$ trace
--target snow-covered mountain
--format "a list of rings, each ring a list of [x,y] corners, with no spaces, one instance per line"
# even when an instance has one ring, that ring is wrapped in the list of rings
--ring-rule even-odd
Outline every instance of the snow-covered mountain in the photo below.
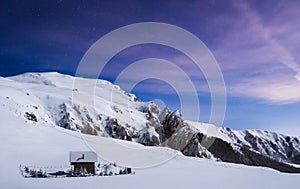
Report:
[[[214,142],[208,150],[223,161],[230,162],[246,164],[247,165],[264,166],[276,169],[283,172],[300,172],[297,168],[290,166],[290,164],[300,164],[300,144],[298,138],[284,135],[273,132],[258,130],[249,130],[235,131],[228,128],[218,128],[218,133],[213,137],[216,137]],[[197,136],[199,141],[211,138],[212,136],[205,134],[204,128],[215,127],[214,125],[197,123],[193,122],[189,122],[189,124],[197,128],[198,132],[199,131]]]
[[[85,151],[90,150],[85,144],[79,133],[56,126],[52,127],[44,123],[26,121],[22,118],[13,114],[6,109],[0,108],[0,136],[1,142],[0,149],[1,153],[0,160],[1,164],[0,175],[0,187],[5,188],[24,189],[22,188],[39,189],[61,189],[70,188],[74,189],[91,188],[99,187],[104,188],[122,189],[125,187],[136,189],[144,188],[149,189],[154,187],[165,188],[226,188],[263,189],[269,187],[275,189],[286,188],[293,188],[299,184],[300,174],[287,174],[265,168],[253,167],[214,161],[203,158],[196,158],[179,155],[167,162],[161,165],[145,169],[134,169],[136,175],[127,175],[107,177],[96,176],[86,177],[56,178],[25,178],[20,174],[19,165],[27,165],[38,168],[51,167],[55,166],[61,169],[69,165],[69,151]],[[133,159],[136,161],[147,161],[154,158],[158,154],[162,153],[166,149],[159,150],[155,147],[153,150],[154,156],[147,156],[139,155]],[[99,138],[99,145],[109,145],[113,143],[115,139],[104,137],[90,136]],[[150,148],[138,144],[126,141],[117,141],[126,146],[145,149]],[[126,158],[127,154],[118,153],[115,155]],[[1,107],[7,100],[0,98]]]
[[[90,83],[91,79],[78,78],[57,73],[28,73],[20,75],[6,78],[0,78],[0,95],[1,109],[6,112],[24,120],[31,124],[41,124],[55,127],[57,126],[72,130],[79,130],[83,133],[103,137],[108,137],[135,142],[147,146],[162,146],[171,148],[179,151],[183,154],[187,156],[201,157],[221,161],[239,163],[250,165],[263,166],[270,167],[285,172],[300,172],[299,169],[288,164],[300,164],[300,144],[298,138],[270,132],[257,130],[233,131],[227,128],[221,128],[208,124],[185,121],[179,111],[172,112],[166,108],[161,110],[152,102],[141,102],[135,95],[127,93],[117,86],[107,81],[101,80],[96,80],[96,84],[94,90],[94,102],[93,106],[87,105],[78,101],[74,101],[74,96],[84,96],[89,92],[78,88],[74,85],[75,79],[82,81],[81,83]],[[211,127],[216,128],[217,132],[212,136],[206,131]],[[215,140],[211,145],[207,149],[204,142],[208,140]],[[114,99],[112,102],[112,95]]]

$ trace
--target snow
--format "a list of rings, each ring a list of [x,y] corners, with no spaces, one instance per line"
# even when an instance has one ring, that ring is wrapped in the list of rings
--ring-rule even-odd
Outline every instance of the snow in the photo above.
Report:
[[[214,125],[206,123],[195,122],[191,121],[187,121],[187,123],[195,128],[202,133],[206,134],[209,137],[216,137],[221,138],[221,139],[230,143],[232,142],[232,138],[231,138],[222,131],[222,129]]]
[[[1,141],[0,148],[1,153],[0,160],[2,164],[0,170],[0,188],[46,188],[90,188],[94,187],[109,188],[129,188],[133,189],[148,188],[255,188],[283,188],[294,187],[300,184],[300,174],[284,174],[271,169],[218,162],[206,159],[184,157],[176,151],[163,147],[146,147],[137,143],[96,136],[85,135],[75,131],[68,130],[55,126],[55,120],[59,119],[59,115],[54,115],[52,110],[58,107],[62,101],[68,106],[72,106],[72,99],[68,98],[72,95],[73,77],[55,73],[31,74],[33,73],[9,78],[0,78],[0,137]],[[96,176],[80,178],[25,178],[21,176],[19,168],[20,164],[38,168],[55,166],[64,168],[69,166],[69,152],[74,151],[90,151],[94,149],[101,152],[98,157],[98,161],[108,160],[120,165],[125,164],[134,167],[135,174],[118,176],[104,177]],[[143,113],[134,108],[142,106],[143,102],[133,102],[133,97],[128,95],[107,81],[98,81],[95,100],[96,106],[104,114],[112,116],[116,114],[125,122],[141,128],[145,119]],[[132,112],[128,118],[126,113],[118,113],[111,108],[112,104],[106,98],[111,92],[114,87],[117,101],[114,105],[123,112],[127,111],[129,106]],[[38,122],[30,121],[24,118],[24,112],[32,112],[37,116]],[[226,140],[233,140],[220,131],[218,135]],[[205,124],[196,125],[196,129],[207,129]],[[148,168],[139,168],[144,166],[146,161]],[[82,118],[74,116],[78,122]],[[172,157],[167,162],[165,156]],[[242,139],[243,132],[239,132],[235,135],[240,134]],[[258,135],[263,133],[251,131]],[[94,120],[96,115],[91,115]]]
[[[64,103],[68,111],[75,105],[83,110],[94,120],[98,119],[97,113],[101,112],[106,117],[118,117],[122,125],[127,124],[139,130],[143,129],[146,121],[144,113],[138,111],[137,108],[146,103],[132,101],[137,97],[131,94],[127,94],[117,86],[112,84],[108,81],[79,78],[76,78],[54,72],[48,73],[28,73],[12,77],[4,78],[0,79],[1,92],[0,97],[4,98],[9,97],[10,110],[13,111],[20,116],[25,114],[26,111],[33,112],[38,118],[42,118],[41,121],[55,125],[57,121],[61,119],[62,115],[55,113],[62,111],[58,108]],[[69,111],[71,117],[74,123],[80,123],[84,121],[85,117],[81,117],[73,111]],[[91,95],[85,86],[90,86],[96,83],[93,96]],[[78,100],[84,102],[91,98],[93,97],[92,104],[75,104]],[[43,111],[38,110],[33,107],[34,106],[42,109]]]
[[[1,125],[1,131],[0,136],[2,142],[0,148],[3,153],[0,157],[2,163],[0,175],[1,178],[0,183],[1,188],[82,188],[99,186],[105,188],[123,188],[127,186],[133,189],[160,187],[159,188],[232,188],[275,188],[292,187],[299,184],[300,175],[294,174],[284,174],[270,169],[254,167],[217,162],[205,159],[193,158],[188,158],[180,155],[165,163],[157,166],[145,169],[135,169],[135,175],[129,175],[106,177],[64,178],[40,179],[24,178],[20,175],[19,168],[19,164],[41,167],[52,165],[63,166],[68,165],[68,161],[69,151],[86,151],[90,150],[80,136],[78,132],[66,130],[58,127],[51,127],[41,124],[25,123],[25,121],[1,109],[0,111]],[[138,160],[146,157],[138,155],[134,159]],[[132,144],[141,148],[146,148],[137,144]],[[128,141],[122,145],[129,145]],[[106,138],[107,142],[112,139]]]

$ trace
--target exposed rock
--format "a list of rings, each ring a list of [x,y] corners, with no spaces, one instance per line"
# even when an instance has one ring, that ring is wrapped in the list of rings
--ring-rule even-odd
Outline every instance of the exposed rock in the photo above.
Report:
[[[196,138],[198,137],[193,137],[189,142],[186,147],[182,150],[182,153],[187,156],[200,157],[200,152],[199,154],[200,146],[201,146],[198,139]]]
[[[64,103],[59,106],[60,113],[60,117],[62,117],[57,121],[57,125],[64,128],[72,130],[79,130],[83,133],[93,135],[98,135],[98,131],[100,131],[100,126],[96,124],[93,120],[93,119],[89,113],[86,108],[80,109],[82,108],[78,105],[74,105],[74,107],[73,108],[67,107]],[[75,118],[71,116],[71,112],[73,116],[75,113],[76,115],[81,122],[77,123],[75,122]]]
[[[90,125],[89,124],[85,126],[81,131],[83,133],[91,135],[97,135],[97,133],[96,129],[95,129]]]
[[[157,132],[155,131],[154,127],[148,127],[150,128],[145,128],[145,129],[139,132],[139,137],[137,141],[138,143],[148,146],[156,146],[160,145],[159,136]]]
[[[247,147],[243,146],[237,150],[233,149],[233,148],[230,144],[225,141],[221,140],[223,139],[216,138],[214,143],[212,145],[208,150],[215,156],[219,158],[223,161],[226,162],[239,163],[247,165],[269,167],[278,170],[282,172],[295,173],[300,173],[300,168],[297,168],[282,162],[279,162],[271,158],[258,153],[253,151]]]
[[[24,116],[26,118],[31,121],[37,122],[38,121],[36,115],[33,113],[26,112]]]
[[[171,113],[169,112],[168,114],[167,110],[166,110],[162,113],[166,115],[164,119],[163,116],[160,116],[160,118],[162,126],[159,126],[157,129],[157,133],[159,134],[161,142],[165,142],[168,139],[180,128],[184,126],[183,118],[182,117],[180,112],[179,111],[175,111]]]
[[[182,128],[175,133],[168,139],[166,144],[171,148],[176,150],[181,151],[185,148],[196,133],[196,130],[190,127],[187,126]]]
[[[185,148],[182,151],[183,154],[187,156],[197,157],[204,158],[212,159],[216,159],[206,148],[201,145],[199,139],[198,134],[195,134],[189,141]]]
[[[158,117],[159,117],[160,111],[157,105],[152,103],[149,106],[149,110],[147,111],[146,118],[149,121],[145,124],[149,127],[154,127],[155,129],[159,127],[160,125],[161,127],[161,125],[160,121]]]
[[[115,105],[111,106],[111,108],[117,113],[123,114],[122,110],[120,109]]]
[[[125,127],[121,125],[118,119],[114,118],[107,118],[106,121],[105,132],[106,130],[107,134],[113,138],[115,138],[125,140],[130,140],[128,139],[133,137],[129,136],[128,132],[127,132]]]
[[[67,108],[66,103],[65,105],[64,103],[59,106],[61,118],[57,121],[57,125],[64,128],[74,130],[76,129],[73,127],[73,125],[72,121],[70,117],[70,113],[68,111],[67,113]]]
[[[279,161],[283,162],[300,164],[300,153],[299,149],[300,145],[298,139],[293,137],[282,137],[274,133],[269,132],[265,131],[260,131],[264,133],[264,136],[270,136],[268,137],[261,137],[255,136],[248,131],[245,131],[245,135],[244,139],[251,145],[245,145],[253,149],[259,153],[266,156],[271,157]],[[271,139],[275,139],[275,141],[273,140],[269,140]]]

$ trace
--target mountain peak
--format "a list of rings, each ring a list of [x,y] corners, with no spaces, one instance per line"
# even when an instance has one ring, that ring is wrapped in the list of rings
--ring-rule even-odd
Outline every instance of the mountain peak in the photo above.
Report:
[[[83,89],[73,89],[75,77],[55,72],[47,72],[43,73],[27,73],[3,79],[0,85],[1,92],[0,97],[3,107],[8,107],[5,110],[27,121],[41,123],[46,125],[57,126],[72,130],[79,130],[87,134],[108,137],[140,143],[145,145],[170,147],[179,151],[186,155],[214,159],[231,162],[272,167],[281,171],[299,171],[289,167],[284,163],[293,163],[300,164],[300,146],[299,139],[271,132],[256,130],[235,131],[230,129],[221,128],[217,127],[218,132],[214,135],[208,135],[207,132],[208,127],[216,127],[214,125],[190,122],[184,120],[179,110],[171,112],[166,108],[161,111],[156,104],[149,102],[142,102],[137,99],[134,94],[127,93],[118,86],[104,80],[97,80],[94,90],[94,94],[89,94]],[[94,100],[92,105],[83,104],[80,100],[74,101],[73,97],[78,94],[84,97],[92,95]],[[204,148],[204,142],[208,139],[214,140],[212,146],[207,149]],[[83,79],[85,80],[95,82],[93,79]],[[259,158],[261,161],[254,160]]]

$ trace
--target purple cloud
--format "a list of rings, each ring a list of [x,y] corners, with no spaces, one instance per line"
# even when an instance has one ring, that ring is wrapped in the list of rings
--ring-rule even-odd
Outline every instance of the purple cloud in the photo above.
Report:
[[[284,4],[278,3],[276,7],[278,11],[267,17],[267,13],[260,13],[245,1],[233,2],[233,5],[236,9],[238,19],[234,19],[225,15],[224,21],[232,24],[224,33],[223,38],[217,47],[213,50],[224,72],[227,83],[229,94],[235,96],[245,96],[263,99],[270,103],[292,103],[300,101],[300,74],[299,55],[294,52],[300,47],[295,41],[299,41],[299,19],[295,19],[299,14],[292,4]]]

